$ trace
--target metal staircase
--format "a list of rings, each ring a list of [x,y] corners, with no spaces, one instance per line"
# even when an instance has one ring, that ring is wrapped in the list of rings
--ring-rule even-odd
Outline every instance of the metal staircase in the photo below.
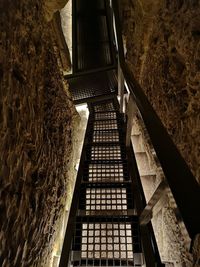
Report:
[[[123,131],[124,124],[118,109],[118,105],[116,99],[111,99],[104,102],[97,102],[90,105],[90,116],[88,128],[89,134],[89,141],[86,146],[86,156],[83,163],[83,170],[79,190],[78,207],[75,222],[75,228],[73,236],[71,253],[70,258],[70,266],[141,266],[141,248],[139,228],[138,217],[135,213],[132,185],[128,171]]]
[[[70,212],[60,260],[59,267],[74,266],[137,266],[158,267],[165,266],[161,261],[151,222],[155,206],[160,200],[165,191],[166,186],[170,188],[179,211],[178,215],[184,223],[191,239],[191,249],[195,237],[199,232],[200,218],[197,212],[200,200],[199,185],[168,134],[166,130],[125,61],[118,1],[100,0],[96,1],[90,0],[85,1],[73,0],[72,16],[73,20],[73,55],[72,74],[67,77],[75,104],[88,102],[90,109],[90,115],[87,129]],[[166,180],[161,182],[153,194],[149,195],[147,204],[142,185],[142,180],[148,182],[156,177],[151,168],[140,168],[139,160],[144,167],[146,160],[146,155],[138,143],[139,136],[134,134],[133,141],[135,154],[132,147],[129,131],[132,127],[133,113],[136,106],[139,111]],[[130,92],[130,98],[128,104],[131,110],[130,114],[126,111],[127,120],[125,124],[119,111],[118,103],[114,95],[118,89],[120,100],[120,111],[123,112],[124,94],[124,80]],[[126,145],[125,144],[126,126],[127,130]]]

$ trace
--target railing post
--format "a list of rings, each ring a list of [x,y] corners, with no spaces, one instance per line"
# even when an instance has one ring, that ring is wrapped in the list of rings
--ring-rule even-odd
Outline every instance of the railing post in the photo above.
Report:
[[[123,113],[124,105],[124,79],[123,72],[122,72],[119,60],[118,61],[118,95],[120,98],[120,113]]]
[[[131,96],[130,95],[128,102],[126,113],[127,117],[127,123],[126,140],[126,145],[127,147],[130,146],[131,138],[132,127],[133,121],[134,116],[136,113],[137,108],[136,105]]]

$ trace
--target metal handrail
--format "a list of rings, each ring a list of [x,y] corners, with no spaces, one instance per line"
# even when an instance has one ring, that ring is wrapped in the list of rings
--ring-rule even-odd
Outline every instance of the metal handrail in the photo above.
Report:
[[[119,16],[118,4],[117,0],[113,0],[112,5],[115,21],[116,34],[118,45],[118,55],[121,68],[125,79],[130,91],[131,96],[135,101],[140,112],[154,148],[166,178],[184,222],[191,239],[194,240],[195,236],[200,232],[200,218],[199,214],[200,192],[200,187],[197,181],[172,140],[152,106],[148,100],[141,87],[134,77],[133,73],[129,69],[125,61],[123,47],[122,34]]]

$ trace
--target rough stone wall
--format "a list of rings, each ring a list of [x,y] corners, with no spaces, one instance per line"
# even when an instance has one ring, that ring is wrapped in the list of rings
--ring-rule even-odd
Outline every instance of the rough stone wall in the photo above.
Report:
[[[65,205],[67,184],[69,177],[68,171],[71,159],[73,124],[72,118],[74,117],[75,111],[64,83],[58,66],[51,40],[51,26],[44,20],[42,1],[38,0],[0,0],[0,7],[0,129],[0,266],[5,267],[25,266],[29,267],[36,266],[42,267],[47,266],[50,258],[57,223]]]
[[[193,172],[193,173],[200,183],[200,170],[199,166],[200,156],[200,60],[200,1],[196,0],[163,0],[159,1],[155,0],[121,0],[121,9],[124,33],[127,49],[127,61],[156,111],[181,153]]]

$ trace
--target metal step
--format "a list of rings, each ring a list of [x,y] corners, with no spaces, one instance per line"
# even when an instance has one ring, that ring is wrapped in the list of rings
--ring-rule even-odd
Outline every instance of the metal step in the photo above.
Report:
[[[141,247],[139,237],[139,233],[138,220],[137,216],[129,216],[104,217],[88,216],[86,217],[77,217],[76,224],[76,230],[72,246],[73,253],[72,256],[72,260],[75,266],[134,266],[134,253],[141,253]]]
[[[84,168],[83,181],[88,182],[104,182],[109,183],[107,182],[114,183],[118,183],[127,181],[131,181],[130,180],[127,169],[127,162],[124,160],[102,160],[100,161],[86,161],[85,164]]]

